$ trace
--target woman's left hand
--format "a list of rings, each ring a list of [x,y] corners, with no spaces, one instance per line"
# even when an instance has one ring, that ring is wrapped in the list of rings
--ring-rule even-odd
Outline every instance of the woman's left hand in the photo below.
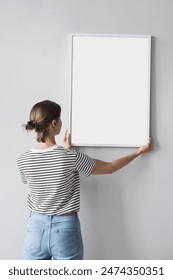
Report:
[[[71,140],[71,136],[69,132],[67,131],[69,130],[66,130],[63,141],[63,145],[65,149],[70,149],[68,150],[72,149]]]

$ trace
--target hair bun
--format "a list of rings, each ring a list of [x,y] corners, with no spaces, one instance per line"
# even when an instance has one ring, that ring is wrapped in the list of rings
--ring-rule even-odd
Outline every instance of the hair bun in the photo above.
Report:
[[[26,125],[25,124],[25,129],[28,130],[32,130],[36,128],[36,122],[34,121],[28,121]]]

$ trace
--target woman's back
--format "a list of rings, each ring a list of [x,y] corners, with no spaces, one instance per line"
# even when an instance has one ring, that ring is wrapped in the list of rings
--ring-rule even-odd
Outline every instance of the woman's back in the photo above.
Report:
[[[50,215],[67,213],[68,212],[78,212],[80,207],[80,202],[79,175],[78,170],[88,176],[91,174],[95,161],[87,156],[74,150],[68,150],[60,146],[55,145],[49,148],[37,150],[38,149],[31,149],[22,154],[17,160],[20,172],[22,176],[23,182],[29,184],[29,188],[27,200],[29,209],[40,213],[44,213]]]

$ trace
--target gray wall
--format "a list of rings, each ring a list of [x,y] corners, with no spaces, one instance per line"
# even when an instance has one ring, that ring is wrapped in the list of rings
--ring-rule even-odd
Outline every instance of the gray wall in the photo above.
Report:
[[[172,164],[172,115],[173,89],[172,76],[173,54],[173,39],[171,29],[173,25],[173,2],[169,0],[63,0],[0,0],[0,81],[1,106],[0,115],[1,137],[1,161],[0,210],[1,223],[0,238],[0,259],[20,259],[28,214],[26,203],[27,188],[22,183],[17,170],[16,159],[19,154],[34,145],[35,135],[25,133],[20,124],[27,122],[30,108],[35,102],[48,98],[60,103],[63,110],[62,114],[63,124],[62,134],[57,141],[61,143],[63,134],[68,126],[69,116],[70,70],[70,47],[69,34],[74,33],[129,34],[153,35],[152,46],[151,114],[151,131],[154,141],[154,147],[152,152],[142,156],[122,170],[112,175],[85,177],[81,175],[81,211],[80,215],[85,246],[85,259],[173,259],[173,221],[172,217],[173,209],[172,198],[173,194],[172,183],[173,179]],[[127,148],[93,148],[81,148],[82,151],[93,157],[105,160],[112,160],[135,150]]]

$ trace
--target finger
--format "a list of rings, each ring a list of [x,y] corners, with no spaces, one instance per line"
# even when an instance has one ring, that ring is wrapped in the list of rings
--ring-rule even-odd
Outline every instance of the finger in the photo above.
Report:
[[[148,141],[148,144],[151,149],[152,141],[151,136]]]
[[[67,140],[70,144],[71,139],[71,135],[68,131],[67,133]]]
[[[150,137],[147,142],[147,143],[144,148],[144,149],[146,152],[151,150],[151,143],[152,145],[151,137]]]
[[[68,132],[68,128],[65,132],[64,136],[64,140],[68,139],[67,138]]]

